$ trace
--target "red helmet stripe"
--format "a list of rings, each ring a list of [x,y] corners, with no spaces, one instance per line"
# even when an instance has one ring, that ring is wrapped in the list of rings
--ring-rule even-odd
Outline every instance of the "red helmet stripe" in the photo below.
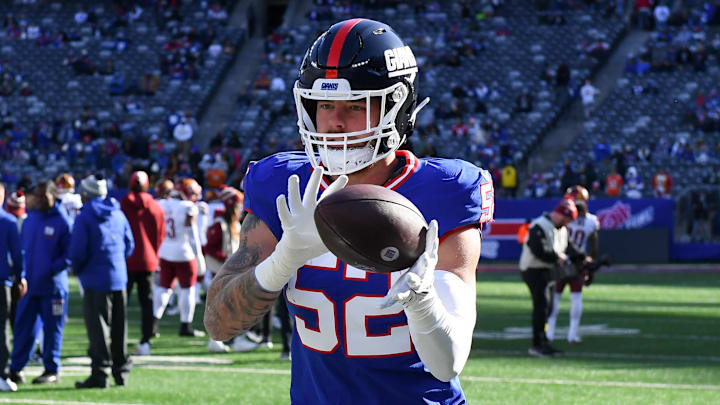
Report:
[[[347,36],[354,26],[364,19],[360,18],[357,18],[346,21],[335,36],[331,45],[330,50],[326,64],[326,66],[333,66],[337,67],[338,65],[342,49]],[[327,69],[325,78],[334,79],[338,77],[338,73],[337,69]]]

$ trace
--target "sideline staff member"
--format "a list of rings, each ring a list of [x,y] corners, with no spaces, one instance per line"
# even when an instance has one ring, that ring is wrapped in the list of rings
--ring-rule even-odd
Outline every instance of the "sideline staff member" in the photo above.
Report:
[[[570,199],[563,199],[554,209],[551,213],[545,213],[531,222],[528,236],[523,246],[520,261],[520,268],[523,279],[528,286],[532,297],[533,306],[532,319],[533,345],[528,351],[530,355],[538,357],[549,357],[561,352],[550,345],[545,333],[545,329],[552,297],[550,271],[556,266],[562,266],[568,261],[578,256],[583,257],[576,247],[569,242],[567,225],[578,217],[576,204]]]

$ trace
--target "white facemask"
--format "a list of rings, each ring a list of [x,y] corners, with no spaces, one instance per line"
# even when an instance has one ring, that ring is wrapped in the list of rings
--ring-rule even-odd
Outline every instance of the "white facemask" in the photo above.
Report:
[[[365,166],[373,159],[374,149],[371,145],[370,141],[363,146],[355,148],[347,148],[346,154],[344,148],[336,148],[318,147],[322,165],[332,172],[345,173],[351,173]]]

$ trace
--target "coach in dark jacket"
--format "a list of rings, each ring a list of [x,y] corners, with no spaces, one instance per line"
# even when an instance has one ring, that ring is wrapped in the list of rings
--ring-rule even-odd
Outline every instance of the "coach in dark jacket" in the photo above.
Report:
[[[92,370],[90,377],[84,381],[75,383],[77,388],[104,388],[108,386],[108,371],[112,370],[112,374],[117,385],[126,385],[131,364],[127,351],[127,303],[126,288],[127,280],[126,259],[133,251],[134,243],[130,227],[116,200],[107,198],[107,183],[102,177],[90,175],[81,182],[80,191],[84,206],[74,223],[70,248],[70,257],[73,267],[85,291],[83,299],[84,316],[89,342],[89,352]],[[112,338],[110,343],[106,337]]]
[[[522,276],[530,291],[533,304],[532,322],[533,340],[533,345],[529,350],[530,355],[538,357],[551,357],[561,352],[551,346],[545,333],[545,327],[552,304],[551,300],[553,296],[550,289],[552,278],[550,272],[556,266],[564,265],[571,259],[585,256],[570,242],[566,225],[577,218],[577,209],[572,199],[563,199],[552,212],[543,214],[531,222],[528,235],[524,243],[520,259],[520,268]]]

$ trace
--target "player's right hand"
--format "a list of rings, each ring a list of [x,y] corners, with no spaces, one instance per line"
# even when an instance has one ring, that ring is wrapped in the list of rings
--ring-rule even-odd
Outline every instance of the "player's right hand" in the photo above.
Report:
[[[281,239],[283,246],[292,251],[301,267],[306,261],[329,252],[321,240],[314,219],[314,212],[319,200],[317,197],[322,176],[324,171],[321,166],[313,171],[301,199],[299,187],[299,177],[293,174],[288,180],[288,196],[280,195],[276,200],[277,209],[283,231],[283,235]],[[323,198],[345,187],[348,181],[347,176],[341,175],[323,193]]]

